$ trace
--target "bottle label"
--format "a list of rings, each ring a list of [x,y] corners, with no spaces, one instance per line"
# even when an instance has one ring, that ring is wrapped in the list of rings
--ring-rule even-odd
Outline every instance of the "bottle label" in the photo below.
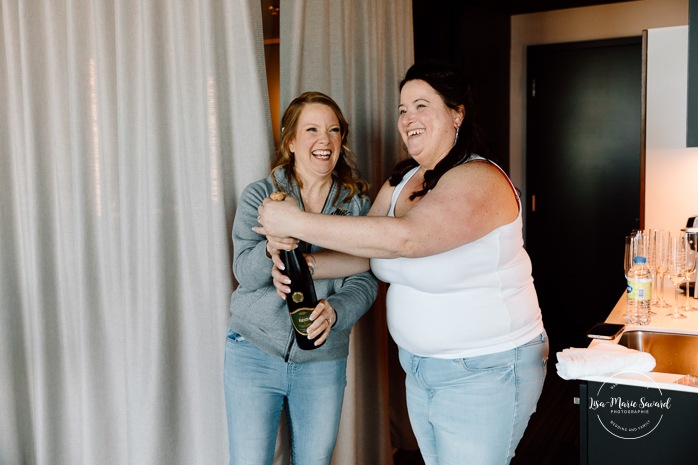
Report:
[[[651,279],[628,279],[627,285],[628,300],[647,301],[651,300]]]
[[[307,307],[297,309],[290,313],[292,324],[295,330],[302,335],[307,336],[307,329],[312,323],[309,317],[314,309]]]

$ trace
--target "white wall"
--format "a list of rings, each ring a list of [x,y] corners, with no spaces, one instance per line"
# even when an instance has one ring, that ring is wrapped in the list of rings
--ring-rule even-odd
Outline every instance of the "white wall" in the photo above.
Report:
[[[647,55],[646,180],[646,192],[645,219],[646,227],[676,230],[685,226],[687,217],[698,215],[698,148],[686,148],[686,129],[688,28],[683,26],[648,30]]]
[[[547,12],[513,16],[511,22],[510,138],[511,143],[510,158],[510,173],[513,180],[525,193],[525,130],[526,46],[532,45],[580,41],[633,36],[640,36],[643,30],[671,26],[684,26],[688,24],[688,0],[643,0],[590,7],[567,9]],[[670,172],[683,172],[689,168],[684,166],[688,157],[665,153],[661,157],[667,157],[666,162],[656,163],[647,169],[647,182],[654,178],[655,165],[660,165],[667,174],[662,175],[662,184]],[[698,212],[698,198],[694,202],[697,211],[689,214],[673,202],[668,210],[678,209],[674,217],[681,216],[686,217]],[[647,226],[654,226],[648,222],[650,216],[654,217],[654,212],[646,209]],[[648,191],[647,200],[652,195]],[[669,205],[661,205],[662,210]]]

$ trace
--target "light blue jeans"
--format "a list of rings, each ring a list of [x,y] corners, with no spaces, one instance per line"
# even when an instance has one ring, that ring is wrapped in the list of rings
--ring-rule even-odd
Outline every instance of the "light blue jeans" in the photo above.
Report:
[[[440,359],[416,356],[401,348],[399,352],[400,362],[406,373],[406,396],[410,421],[426,465],[503,465],[509,463],[540,397],[545,376],[548,351],[548,336],[544,333],[529,342],[515,349],[488,355],[458,359]]]
[[[288,363],[257,348],[236,333],[230,331],[226,343],[224,377],[230,458],[230,465],[272,465],[281,412],[285,405],[289,427],[292,463],[303,465],[330,465],[337,436],[346,381],[346,359],[298,364]]]

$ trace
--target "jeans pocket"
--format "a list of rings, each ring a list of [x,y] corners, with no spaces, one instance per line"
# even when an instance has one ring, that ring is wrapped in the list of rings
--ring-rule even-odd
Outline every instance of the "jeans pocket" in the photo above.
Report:
[[[529,363],[536,363],[536,369],[540,369],[540,376],[541,382],[543,382],[547,373],[547,364],[549,352],[549,344],[547,335],[545,331],[543,332],[528,342],[522,345],[517,348],[517,358],[522,361],[529,360]]]
[[[229,341],[236,342],[240,342],[245,341],[245,338],[238,333],[234,332],[236,331],[229,330],[228,333],[227,338]]]
[[[506,351],[479,356],[456,359],[457,362],[464,368],[469,371],[502,371],[512,369],[515,363],[515,355],[513,350]]]

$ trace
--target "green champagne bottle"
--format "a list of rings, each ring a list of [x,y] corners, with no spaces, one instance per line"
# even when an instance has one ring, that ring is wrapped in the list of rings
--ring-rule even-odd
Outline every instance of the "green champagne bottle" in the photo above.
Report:
[[[307,350],[312,350],[322,346],[315,346],[314,340],[308,339],[307,334],[307,329],[313,322],[308,318],[317,305],[318,301],[311,273],[304,257],[299,248],[289,251],[281,251],[281,257],[285,266],[285,273],[291,280],[290,288],[291,292],[286,297],[286,301],[295,335],[297,345],[302,349]]]

